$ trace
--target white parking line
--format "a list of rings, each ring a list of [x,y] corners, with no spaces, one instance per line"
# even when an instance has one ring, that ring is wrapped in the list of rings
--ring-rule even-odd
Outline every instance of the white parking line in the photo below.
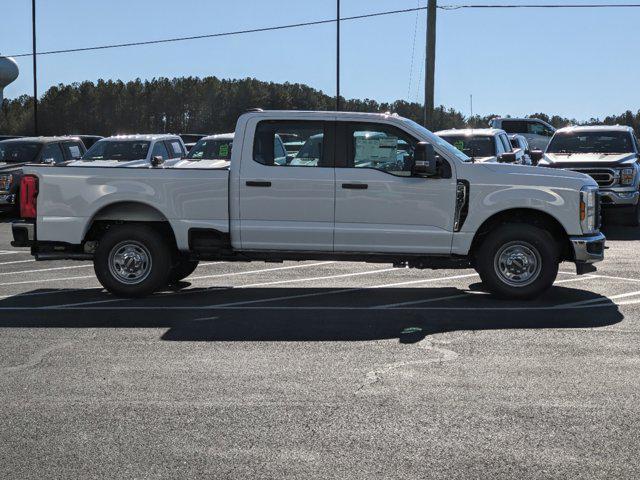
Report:
[[[81,264],[83,265],[78,265],[61,267],[57,267],[41,269],[36,269],[19,271],[9,272],[0,272],[0,275],[14,275],[21,274],[38,273],[51,271],[68,270],[73,269],[93,267],[93,264]]]
[[[319,266],[331,264],[336,262],[329,261],[327,262],[322,262],[310,264],[294,265],[290,266],[256,270],[235,272],[230,273],[209,275],[192,277],[186,277],[190,280],[201,280],[215,278],[225,277],[233,275],[242,275],[253,274],[276,271],[295,269],[302,268],[307,268],[315,266]]]
[[[23,263],[35,262],[37,260],[33,259],[30,259],[26,260],[15,261],[5,262],[0,262],[0,265],[7,265]]]
[[[86,276],[81,276],[61,278],[46,279],[42,279],[25,281],[20,281],[5,283],[0,283],[0,286],[9,286],[27,284],[40,283],[47,282],[66,281],[70,280],[96,278],[95,275],[90,275]]]

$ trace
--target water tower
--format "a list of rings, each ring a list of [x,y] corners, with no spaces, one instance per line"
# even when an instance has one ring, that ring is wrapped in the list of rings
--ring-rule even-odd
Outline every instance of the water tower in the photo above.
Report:
[[[13,58],[7,57],[0,57],[0,105],[2,104],[3,98],[3,91],[5,87],[11,83],[16,80],[19,74],[19,69],[17,64]]]

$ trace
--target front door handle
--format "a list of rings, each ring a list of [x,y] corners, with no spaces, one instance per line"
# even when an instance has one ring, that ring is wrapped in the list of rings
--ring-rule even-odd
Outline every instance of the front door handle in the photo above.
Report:
[[[355,184],[343,183],[342,186],[343,189],[347,189],[362,190],[368,189],[368,184]]]
[[[271,182],[269,181],[246,181],[246,186],[255,187],[271,187]]]

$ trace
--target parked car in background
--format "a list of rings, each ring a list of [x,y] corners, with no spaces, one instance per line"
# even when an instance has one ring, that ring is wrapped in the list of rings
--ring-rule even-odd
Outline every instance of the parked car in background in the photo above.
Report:
[[[524,160],[523,164],[530,165],[534,164],[531,157],[531,150],[527,140],[523,135],[513,134],[509,135],[509,139],[514,150],[521,149],[524,153]]]
[[[454,129],[436,132],[434,133],[478,162],[482,163],[491,162],[506,163],[525,164],[524,151],[520,149],[514,149],[507,135],[503,130],[495,129]]]
[[[598,184],[603,208],[622,214],[629,225],[636,226],[640,225],[640,146],[636,135],[631,127],[623,126],[588,126],[584,127],[569,127],[558,130],[552,139],[539,166],[567,169],[590,175]]]
[[[96,142],[104,138],[103,136],[93,135],[67,135],[73,137],[80,138],[84,144],[86,148],[87,149],[91,148]]]
[[[174,164],[175,168],[228,168],[232,153],[234,134],[231,133],[207,136],[201,139],[194,145],[185,158]]]
[[[495,118],[490,121],[490,127],[503,130],[509,134],[519,134],[524,136],[527,140],[532,150],[540,150],[544,151],[550,140],[556,130],[553,126],[542,120],[534,118]]]
[[[25,137],[0,141],[0,211],[16,212],[20,181],[22,175],[22,167],[27,164],[37,164],[58,165],[81,158],[86,151],[83,142],[77,137]]]
[[[72,162],[68,165],[74,167],[93,166],[130,167],[148,167],[159,157],[166,167],[173,164],[186,155],[186,149],[182,140],[178,135],[164,134],[155,135],[151,134],[122,135],[105,138],[95,143],[82,157],[79,161]]]
[[[554,284],[560,261],[574,262],[579,274],[596,271],[592,264],[604,259],[605,237],[599,231],[596,181],[576,172],[494,163],[474,163],[468,156],[413,121],[395,115],[340,112],[258,111],[242,115],[237,122],[230,168],[181,169],[177,168],[120,169],[30,167],[22,181],[27,187],[20,200],[24,221],[13,223],[14,247],[29,247],[37,259],[92,259],[98,280],[113,294],[132,297],[148,295],[191,274],[200,260],[245,261],[331,260],[389,263],[401,268],[476,268],[487,289],[504,298],[523,299],[536,297]],[[278,163],[274,146],[283,133],[304,132],[305,143],[314,138],[309,158],[319,153],[317,161],[304,167]],[[405,159],[394,163],[395,169],[375,167],[379,159]]]
[[[300,150],[304,145],[307,142],[303,139],[300,134],[294,133],[284,133],[280,138],[282,141],[288,156],[295,157]]]

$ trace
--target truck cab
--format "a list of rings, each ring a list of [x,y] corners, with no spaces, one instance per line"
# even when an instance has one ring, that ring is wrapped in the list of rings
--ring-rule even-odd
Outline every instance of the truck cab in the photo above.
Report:
[[[634,130],[628,126],[583,126],[563,128],[557,131],[551,141],[539,165],[560,169],[568,169],[589,175],[598,183],[602,205],[605,211],[621,213],[629,225],[640,226],[640,146]]]

